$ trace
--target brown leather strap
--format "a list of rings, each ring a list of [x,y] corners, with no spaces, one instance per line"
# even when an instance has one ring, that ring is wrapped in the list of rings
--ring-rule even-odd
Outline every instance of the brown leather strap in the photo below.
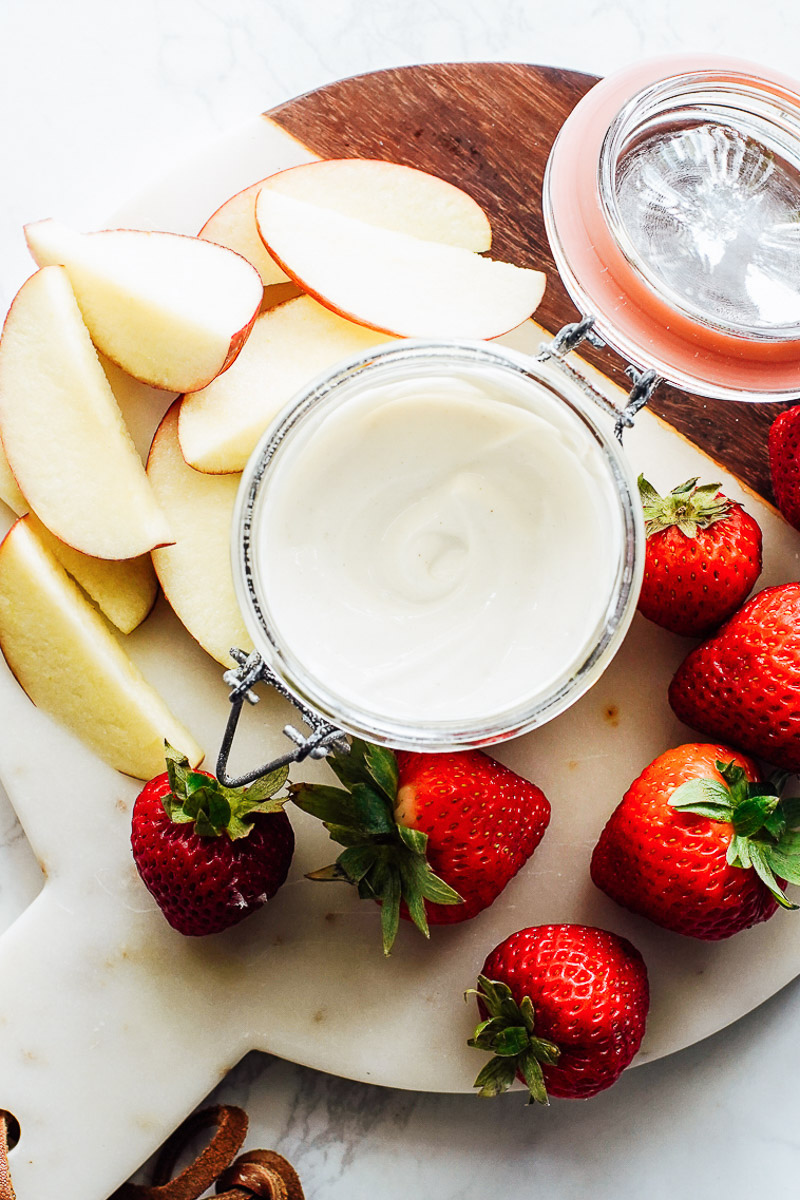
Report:
[[[15,1200],[15,1194],[11,1178],[8,1156],[9,1143],[10,1139],[9,1132],[12,1125],[12,1118],[4,1111],[0,1109],[0,1200]]]
[[[195,1113],[174,1132],[164,1145],[157,1161],[152,1185],[126,1184],[115,1193],[112,1200],[195,1200],[214,1183],[232,1161],[243,1142],[247,1132],[248,1118],[243,1110],[234,1106],[219,1105]],[[173,1179],[172,1173],[178,1160],[186,1147],[197,1134],[208,1128],[214,1128],[215,1132],[210,1142],[190,1165]]]
[[[234,1106],[219,1105],[195,1113],[182,1124],[164,1144],[157,1160],[151,1185],[124,1184],[113,1196],[111,1200],[197,1200],[214,1182],[219,1200],[306,1200],[297,1174],[285,1158],[273,1151],[255,1150],[242,1155],[232,1163],[246,1136],[249,1119],[244,1111]],[[18,1132],[17,1122],[8,1114],[0,1109],[0,1200],[16,1200],[11,1178],[8,1159],[9,1142]],[[209,1128],[215,1129],[211,1140],[191,1165],[173,1179],[172,1174],[181,1155],[196,1135]]]
[[[219,1178],[216,1187],[221,1200],[297,1200],[305,1200],[303,1189],[296,1172],[289,1162],[276,1152],[267,1150],[253,1150],[242,1155]]]

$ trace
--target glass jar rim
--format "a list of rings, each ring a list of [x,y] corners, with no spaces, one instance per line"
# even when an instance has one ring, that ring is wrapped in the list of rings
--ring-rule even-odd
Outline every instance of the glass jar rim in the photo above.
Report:
[[[697,319],[696,313],[688,313],[632,263],[629,250],[609,214],[607,199],[611,153],[610,130],[623,128],[643,99],[683,78],[711,78],[721,85],[751,88],[768,96],[783,97],[800,113],[800,94],[796,82],[749,62],[715,56],[668,56],[627,68],[601,81],[584,96],[563,124],[551,151],[544,176],[543,207],[545,226],[560,276],[582,315],[594,317],[596,330],[613,349],[639,368],[655,370],[660,377],[686,391],[720,398],[757,401],[796,398],[800,393],[800,336],[749,337]]]
[[[777,92],[744,74],[712,69],[703,72],[687,70],[643,87],[621,108],[609,126],[601,146],[598,170],[600,200],[607,223],[632,269],[648,284],[654,293],[662,295],[689,319],[731,335],[769,342],[800,342],[800,321],[756,325],[746,321],[714,319],[699,305],[693,304],[658,276],[647,259],[634,244],[621,211],[616,176],[619,163],[631,143],[647,124],[666,109],[681,112],[684,116],[709,109],[721,124],[726,110],[739,103],[742,129],[747,129],[757,122],[762,134],[774,144],[781,144],[785,154],[794,158],[793,166],[800,172],[800,94],[791,94],[783,87]],[[708,95],[710,88],[717,94]],[[721,111],[713,113],[717,105]]]
[[[635,479],[621,449],[589,409],[584,393],[550,365],[509,349],[476,342],[402,340],[353,356],[312,382],[290,402],[265,433],[244,470],[233,517],[232,564],[237,599],[256,650],[292,694],[346,732],[392,748],[435,751],[489,745],[529,731],[565,710],[595,682],[616,653],[633,616],[643,569],[643,524]],[[588,648],[567,678],[558,678],[556,686],[490,717],[459,720],[407,720],[372,712],[339,695],[334,688],[310,674],[282,638],[270,616],[267,599],[259,587],[254,533],[260,505],[265,502],[271,470],[293,433],[338,400],[344,390],[373,386],[381,374],[396,369],[425,369],[439,374],[452,364],[512,372],[515,378],[548,390],[570,411],[570,417],[599,448],[617,506],[619,553],[597,643]]]

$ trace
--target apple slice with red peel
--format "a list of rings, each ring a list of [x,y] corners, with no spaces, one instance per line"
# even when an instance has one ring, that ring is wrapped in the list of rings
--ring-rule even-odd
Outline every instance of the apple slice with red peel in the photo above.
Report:
[[[255,201],[262,187],[327,208],[373,225],[478,252],[491,248],[491,227],[484,210],[466,192],[432,174],[413,168],[380,160],[352,158],[317,161],[288,168],[254,184],[230,198],[206,222],[199,235],[238,252],[257,268],[266,287],[288,279],[267,250],[259,235],[255,218]]]
[[[32,531],[28,517],[17,520],[0,546],[0,647],[12,672],[35,705],[61,722],[113,767],[137,778],[148,779],[163,771],[165,739],[185,753],[194,766],[203,759],[201,748],[127,656],[104,621]]]
[[[24,283],[9,310],[0,340],[0,433],[8,462],[27,504],[55,536],[75,549],[98,558],[130,559],[172,539],[169,526],[157,503],[83,321],[64,267],[56,266],[40,269]]]
[[[177,234],[123,229],[80,234],[51,219],[26,226],[24,234],[37,265],[62,265],[67,269],[81,312],[96,347],[135,378],[168,391],[183,392],[202,388],[233,361],[247,337],[264,295],[259,273],[240,255],[206,240]]]
[[[244,257],[259,273],[264,287],[287,282],[289,278],[267,251],[259,235],[255,219],[255,200],[265,181],[259,181],[231,197],[209,218],[199,232],[199,237],[229,248]]]
[[[271,254],[302,289],[345,318],[384,332],[413,337],[484,339],[497,337],[522,323],[535,310],[543,294],[545,279],[543,273],[488,259],[463,248],[444,245],[372,225],[265,188],[259,194],[255,210],[260,234]]]
[[[263,182],[263,188],[348,216],[373,226],[411,235],[417,238],[478,252],[490,250],[492,236],[490,222],[483,208],[463,190],[434,175],[416,168],[374,159],[347,158],[323,160],[286,169],[271,176]]]
[[[185,396],[180,407],[179,426],[180,447],[187,462],[198,470],[212,473],[241,471],[265,429],[299,389],[340,360],[389,340],[387,336],[341,318],[308,296],[300,296],[262,314],[257,320],[247,344],[232,368],[202,391]]]
[[[253,647],[236,601],[231,568],[230,535],[233,509],[239,482],[239,475],[204,475],[185,464],[178,440],[178,405],[177,401],[166,414],[155,434],[147,465],[148,474],[157,496],[165,509],[169,511],[176,536],[174,545],[154,550],[152,557],[165,597],[192,637],[217,661],[228,667],[234,665],[228,651],[233,645],[248,651]]]

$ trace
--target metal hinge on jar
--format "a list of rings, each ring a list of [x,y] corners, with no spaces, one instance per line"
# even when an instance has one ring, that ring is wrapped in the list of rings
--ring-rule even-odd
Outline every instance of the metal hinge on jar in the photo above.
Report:
[[[653,369],[641,371],[630,365],[625,370],[633,385],[627,397],[627,401],[621,408],[591,382],[567,357],[585,340],[595,348],[601,348],[606,344],[594,329],[595,317],[589,316],[578,322],[565,325],[551,341],[541,344],[537,358],[540,362],[552,362],[578,386],[585,395],[615,419],[614,432],[618,441],[622,443],[624,429],[632,427],[636,415],[647,403],[661,379]]]
[[[230,655],[240,665],[225,672],[223,677],[230,690],[229,695],[231,707],[216,765],[217,778],[226,787],[242,787],[283,766],[309,758],[316,759],[323,758],[333,749],[346,753],[350,749],[344,732],[327,722],[292,694],[270,669],[256,651],[249,654],[235,647],[230,649]],[[295,745],[293,749],[269,762],[238,777],[228,776],[227,769],[232,745],[244,703],[256,704],[260,698],[252,689],[256,683],[265,683],[286,699],[297,709],[310,732],[303,733],[290,723],[285,726],[282,733]]]

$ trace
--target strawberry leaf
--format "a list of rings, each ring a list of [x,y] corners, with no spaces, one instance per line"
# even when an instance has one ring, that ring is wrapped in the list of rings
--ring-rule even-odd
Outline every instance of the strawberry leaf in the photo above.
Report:
[[[549,1102],[541,1064],[532,1048],[530,1051],[521,1055],[519,1060],[518,1067],[529,1090],[528,1104],[534,1103],[549,1106]]]
[[[516,1075],[516,1069],[514,1064],[511,1060],[498,1057],[493,1059],[483,1067],[476,1078],[473,1086],[480,1089],[478,1094],[482,1097],[491,1098],[501,1094],[509,1089],[513,1083]]]
[[[345,880],[355,885],[360,897],[380,902],[384,952],[388,953],[396,935],[403,902],[412,921],[427,938],[429,930],[426,902],[441,904],[461,903],[462,899],[454,889],[433,873],[427,861],[428,838],[425,833],[396,822],[394,809],[398,784],[397,757],[389,750],[354,739],[349,754],[331,753],[328,762],[343,787],[300,783],[289,786],[291,800],[302,810],[323,821],[332,839],[346,848],[336,862],[337,869],[328,868],[310,874],[308,878],[324,880]]]
[[[399,927],[401,891],[400,881],[396,873],[387,870],[380,894],[381,904],[381,924],[384,955],[389,955],[394,944]],[[426,933],[427,926],[421,932]]]
[[[782,889],[778,883],[769,860],[757,842],[750,842],[750,856],[753,869],[781,907],[790,908],[797,908],[785,896]]]
[[[271,797],[282,788],[288,779],[289,767],[285,765],[254,781],[246,790],[246,795],[249,803],[254,806],[259,804]],[[259,809],[256,811],[268,811]]]
[[[707,484],[699,487],[697,478],[690,479],[662,497],[649,482],[640,474],[638,484],[645,522],[646,537],[650,537],[674,526],[686,537],[692,539],[697,537],[698,530],[708,528],[717,521],[727,516],[731,509],[731,502],[719,493],[720,483]]]
[[[398,769],[396,757],[394,753],[378,746],[366,744],[364,759],[370,777],[393,807],[396,801],[398,785]]]
[[[534,1008],[529,996],[525,996],[520,1004],[516,1002],[508,985],[479,975],[477,989],[469,989],[465,995],[474,994],[490,1016],[480,1022],[467,1044],[471,1047],[490,1052],[497,1056],[487,1063],[476,1078],[474,1086],[480,1089],[480,1095],[491,1096],[496,1095],[510,1087],[518,1073],[523,1077],[529,1089],[531,1101],[544,1104],[549,1103],[541,1064],[556,1065],[560,1056],[560,1049],[555,1043],[534,1034]]]
[[[223,785],[211,775],[192,769],[186,758],[165,742],[165,754],[170,790],[161,800],[169,819],[178,824],[193,824],[195,833],[201,837],[218,837],[224,833],[232,840],[247,837],[253,829],[252,818],[257,813],[273,813],[281,810],[286,799],[273,796],[286,780],[289,768],[282,768],[247,788],[230,788]]]

